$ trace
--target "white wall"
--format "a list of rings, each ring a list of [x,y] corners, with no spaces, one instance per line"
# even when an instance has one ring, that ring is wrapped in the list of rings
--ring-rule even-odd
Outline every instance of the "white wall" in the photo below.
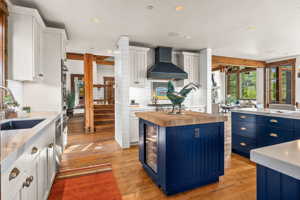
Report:
[[[66,63],[65,63],[68,69],[67,76],[67,82],[66,80],[67,87],[67,91],[70,91],[71,89],[71,76],[69,75],[74,74],[82,74],[83,76],[84,72],[84,65],[83,61],[77,60],[67,60]]]
[[[20,107],[23,107],[23,93],[24,89],[23,87],[23,83],[19,81],[9,80],[8,79],[7,84],[8,88],[10,88],[16,100],[20,105]]]
[[[97,77],[97,84],[103,84],[104,82],[103,76],[104,77],[114,77],[114,66],[106,65],[97,65],[96,75]],[[104,98],[104,89],[98,89],[96,88],[94,92],[95,97],[93,98],[102,99]]]

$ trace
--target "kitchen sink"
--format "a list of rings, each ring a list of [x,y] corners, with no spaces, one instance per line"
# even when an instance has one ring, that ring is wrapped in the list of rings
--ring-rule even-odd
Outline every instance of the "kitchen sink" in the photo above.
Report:
[[[1,124],[0,125],[0,130],[10,130],[25,129],[29,129],[34,127],[46,119],[34,119],[32,120],[13,120],[5,122]]]

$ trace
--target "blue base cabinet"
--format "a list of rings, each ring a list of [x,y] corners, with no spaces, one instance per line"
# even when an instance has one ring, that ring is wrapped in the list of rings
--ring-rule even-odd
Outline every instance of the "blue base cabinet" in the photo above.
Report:
[[[269,168],[259,165],[257,165],[257,200],[299,200],[300,198],[300,180],[295,179],[289,176],[273,170]]]
[[[181,192],[218,181],[220,176],[224,175],[224,123],[215,123],[173,127],[160,127],[147,121],[140,119],[139,126],[139,159],[145,170],[155,183],[162,189],[165,194],[169,195]]]
[[[232,148],[233,152],[237,153],[244,156],[249,157],[252,149],[281,143],[291,141],[300,138],[300,126],[299,124],[300,120],[289,119],[287,118],[273,117],[260,115],[250,114],[245,114],[236,112],[232,112]]]

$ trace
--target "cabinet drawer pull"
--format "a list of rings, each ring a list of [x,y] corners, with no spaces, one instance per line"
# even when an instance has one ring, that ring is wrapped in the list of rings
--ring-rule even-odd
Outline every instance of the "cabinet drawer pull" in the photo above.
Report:
[[[242,119],[246,119],[247,117],[243,115],[239,117]]]
[[[278,120],[274,119],[271,119],[270,122],[273,123],[278,123]]]
[[[48,148],[53,148],[54,144],[52,143],[48,145]]]
[[[240,130],[244,131],[248,129],[244,127],[242,127],[241,126]]]
[[[29,178],[28,176],[23,184],[23,188],[26,187],[30,187],[31,184],[33,180],[33,176],[30,176]]]
[[[243,142],[242,143],[241,141],[240,146],[247,146],[247,144]]]
[[[141,82],[138,81],[134,81],[134,84],[139,84]]]
[[[268,134],[272,137],[278,137],[278,134],[274,133],[273,133]]]
[[[31,153],[32,154],[36,154],[38,152],[38,148],[37,147],[33,147]]]
[[[13,168],[9,175],[9,181],[13,180],[14,179],[20,174],[20,170],[17,168]]]

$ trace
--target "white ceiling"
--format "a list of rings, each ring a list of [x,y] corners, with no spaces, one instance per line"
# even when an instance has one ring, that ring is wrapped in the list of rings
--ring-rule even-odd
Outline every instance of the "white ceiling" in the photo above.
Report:
[[[213,54],[217,55],[266,60],[274,58],[290,56],[300,54],[300,0],[177,0],[14,0],[13,2],[21,4],[32,4],[38,8],[47,21],[64,24],[70,37],[68,47],[69,51],[86,51],[91,48],[104,54],[109,54],[108,50],[113,50],[120,35],[129,35],[131,41],[152,46],[162,45],[182,49],[196,50],[207,47],[213,49]],[[185,7],[181,12],[174,9],[177,5]],[[99,23],[92,22],[91,18],[99,18]],[[179,33],[180,36],[169,36],[169,33]],[[145,7],[151,4],[154,8],[150,10]],[[189,39],[181,36],[191,37]]]

